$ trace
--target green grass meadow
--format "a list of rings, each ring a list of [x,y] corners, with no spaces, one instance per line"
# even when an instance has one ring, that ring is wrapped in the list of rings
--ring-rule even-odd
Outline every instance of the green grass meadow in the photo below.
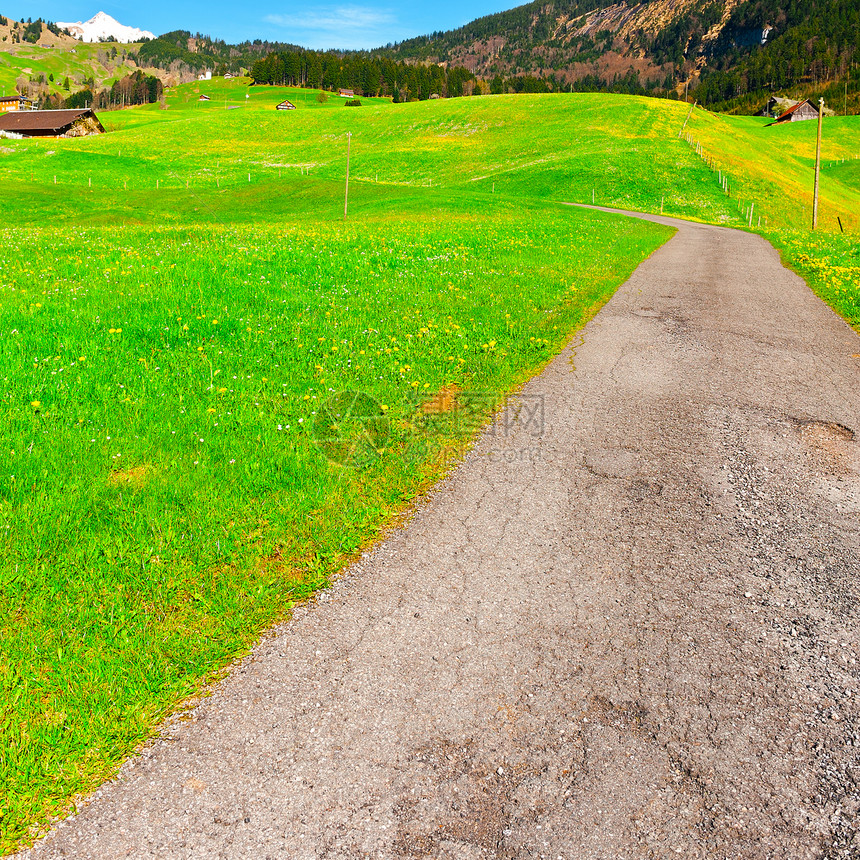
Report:
[[[758,122],[693,112],[686,129],[725,162],[717,169],[679,135],[688,107],[674,102],[602,95],[482,97],[395,105],[379,99],[348,108],[336,96],[215,79],[172,89],[166,103],[100,115],[108,134],[83,139],[0,142],[0,525],[0,851],[29,843],[49,820],[109,776],[167,714],[250,646],[260,632],[325,583],[450,467],[497,404],[551,359],[642,260],[673,235],[669,228],[561,204],[592,202],[742,227],[752,200],[784,255],[846,319],[858,323],[857,183],[851,148],[860,149],[860,122],[827,121],[831,161],[822,190],[824,230],[812,237],[802,229],[809,129],[768,138]],[[351,134],[349,218],[343,217],[347,135]],[[714,169],[731,172],[734,192],[723,194]],[[295,112],[273,109],[285,97],[297,104]],[[779,201],[789,183],[799,199]],[[838,213],[848,233],[832,230]]]

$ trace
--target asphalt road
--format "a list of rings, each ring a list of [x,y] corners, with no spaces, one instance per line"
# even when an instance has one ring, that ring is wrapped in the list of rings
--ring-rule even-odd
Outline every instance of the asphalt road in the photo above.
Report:
[[[782,265],[768,243],[741,232],[655,218],[678,226],[677,236],[645,262],[569,348],[524,389],[514,427],[500,421],[404,527],[356,564],[331,590],[268,638],[186,718],[175,722],[87,806],[28,854],[29,858],[457,858],[777,858],[860,857],[860,686],[857,663],[860,574],[860,338]]]

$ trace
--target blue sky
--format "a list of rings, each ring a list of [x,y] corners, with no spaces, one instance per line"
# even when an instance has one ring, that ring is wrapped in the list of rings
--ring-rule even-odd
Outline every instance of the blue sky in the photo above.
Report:
[[[196,0],[151,0],[146,4],[109,0],[0,0],[0,13],[18,20],[28,17],[70,22],[87,20],[101,9],[124,25],[138,27],[158,34],[176,29],[200,32],[231,42],[257,38],[290,42],[317,49],[338,48],[365,49],[435,31],[455,28],[477,17],[519,5],[523,0],[442,0],[434,2],[324,2],[320,5],[292,0],[247,0],[243,2],[200,2]]]

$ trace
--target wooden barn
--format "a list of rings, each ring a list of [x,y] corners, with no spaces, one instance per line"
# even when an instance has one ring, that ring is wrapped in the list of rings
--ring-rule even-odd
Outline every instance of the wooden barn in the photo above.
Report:
[[[280,103],[276,105],[276,110],[295,110],[296,106],[291,102],[286,99]]]
[[[353,89],[340,88],[338,94],[340,97],[353,99],[355,97],[355,93]]]
[[[198,100],[198,101],[202,102],[206,102],[211,101],[211,97],[205,94],[201,94]]]
[[[811,101],[807,99],[796,104],[786,110],[777,117],[773,124],[813,119],[817,119],[819,115],[818,109]]]
[[[34,102],[30,99],[22,95],[14,94],[13,95],[0,97],[0,114],[13,111],[25,110],[29,110],[33,108]]]
[[[16,138],[49,137],[78,137],[104,133],[104,129],[91,107],[86,109],[17,111],[0,114],[0,136]]]

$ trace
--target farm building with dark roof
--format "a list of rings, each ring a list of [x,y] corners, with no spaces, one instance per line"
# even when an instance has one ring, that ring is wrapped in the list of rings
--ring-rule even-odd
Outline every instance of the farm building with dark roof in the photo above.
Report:
[[[16,111],[0,115],[0,136],[24,138],[39,137],[78,137],[104,133],[104,128],[91,108],[84,109],[58,110]]]

